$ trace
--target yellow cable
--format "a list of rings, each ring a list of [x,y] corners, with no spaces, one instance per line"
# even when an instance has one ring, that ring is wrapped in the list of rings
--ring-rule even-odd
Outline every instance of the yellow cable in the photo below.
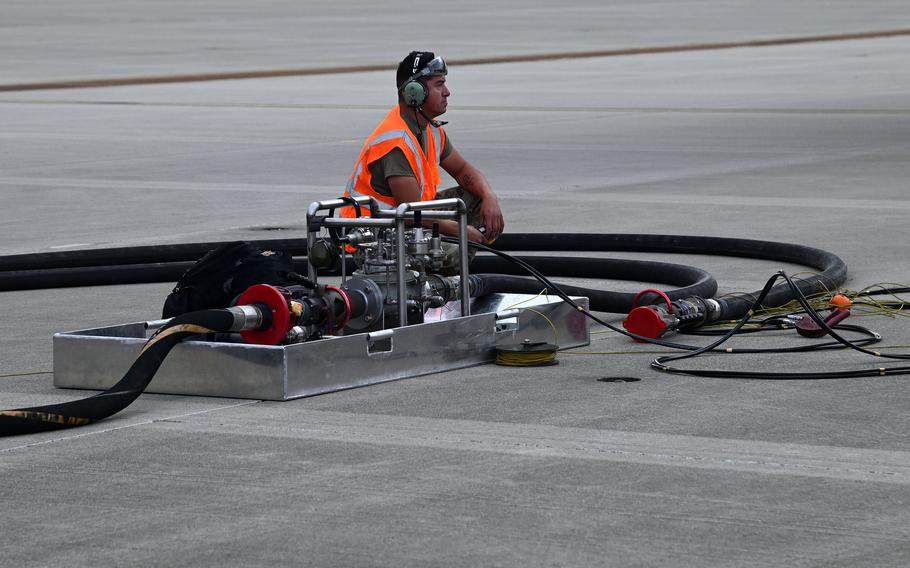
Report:
[[[515,303],[505,308],[506,310],[514,308],[523,304],[534,300],[544,295],[549,301],[549,295],[546,287],[538,293],[532,297]]]
[[[549,318],[543,313],[533,308],[524,308],[527,310],[535,313],[544,319],[550,326],[554,334],[554,344],[558,346],[559,345],[557,328]]]
[[[550,365],[556,363],[556,354],[558,347],[551,350],[533,350],[521,351],[501,349],[497,349],[497,355],[494,362],[499,365],[525,367]],[[552,330],[554,335],[554,346],[559,346],[558,335],[558,331],[555,325],[547,315],[540,311],[531,307],[523,308],[532,312],[543,318],[548,324]],[[511,309],[545,295],[549,298],[546,288],[535,296],[511,305],[507,309]]]

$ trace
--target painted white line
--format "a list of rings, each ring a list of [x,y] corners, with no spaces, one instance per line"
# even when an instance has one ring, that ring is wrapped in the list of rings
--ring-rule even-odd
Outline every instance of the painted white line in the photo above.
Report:
[[[81,247],[90,246],[94,243],[84,242],[82,243],[72,243],[70,244],[51,246],[47,248],[54,249],[63,249]]]
[[[382,445],[518,455],[530,459],[590,460],[763,474],[788,475],[910,485],[910,452],[770,442],[763,441],[524,424],[304,410],[289,403],[285,405],[266,405],[248,410],[241,416],[203,416],[180,424],[156,423],[155,428],[226,434],[245,434],[355,444]]]
[[[97,430],[91,430],[91,426],[87,426],[75,429],[76,433],[5,448],[0,448],[0,453],[29,448],[54,443],[63,442],[85,437],[98,435],[150,424],[209,413],[245,406],[261,403],[261,400],[252,400],[224,406],[175,415],[155,418],[148,420]],[[75,430],[64,430],[64,432],[72,432]]]

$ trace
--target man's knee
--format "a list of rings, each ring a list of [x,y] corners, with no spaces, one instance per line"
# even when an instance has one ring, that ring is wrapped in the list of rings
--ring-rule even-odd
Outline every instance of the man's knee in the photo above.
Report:
[[[479,227],[481,223],[480,210],[482,204],[482,200],[473,194],[465,190],[460,186],[456,186],[437,191],[436,198],[439,199],[460,198],[465,204],[468,216],[467,223],[475,227]]]

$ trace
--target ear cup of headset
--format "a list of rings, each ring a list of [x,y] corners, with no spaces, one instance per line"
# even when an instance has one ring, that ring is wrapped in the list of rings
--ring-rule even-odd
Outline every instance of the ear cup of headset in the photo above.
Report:
[[[421,82],[417,80],[410,80],[402,86],[401,91],[405,103],[413,107],[421,106],[425,101],[427,99],[428,93],[426,86]]]

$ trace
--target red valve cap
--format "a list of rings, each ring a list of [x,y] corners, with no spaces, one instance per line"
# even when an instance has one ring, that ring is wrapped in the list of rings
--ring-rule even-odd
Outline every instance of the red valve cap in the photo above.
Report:
[[[627,317],[623,322],[623,327],[631,333],[652,339],[656,339],[662,336],[668,329],[668,323],[654,307],[650,306],[639,306],[630,311]]]

